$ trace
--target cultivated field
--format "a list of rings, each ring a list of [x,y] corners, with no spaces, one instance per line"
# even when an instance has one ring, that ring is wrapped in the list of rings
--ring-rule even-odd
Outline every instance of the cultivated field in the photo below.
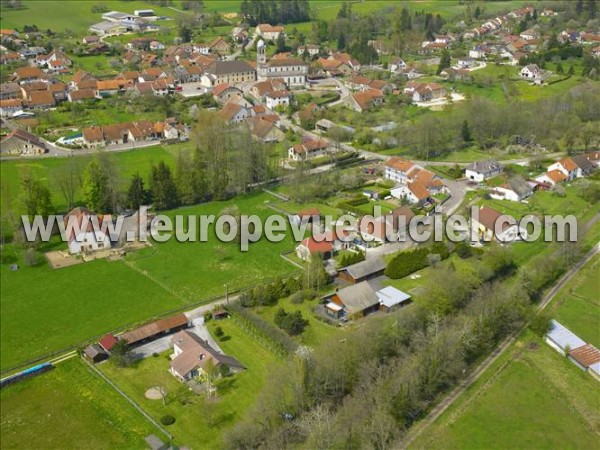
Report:
[[[166,437],[96,374],[91,371],[79,358],[74,358],[60,364],[53,370],[30,380],[26,380],[2,389],[0,396],[2,404],[1,421],[2,448],[10,449],[19,448],[80,448],[109,449],[119,448],[142,449],[147,448],[143,438],[150,434],[155,434],[165,441]]]

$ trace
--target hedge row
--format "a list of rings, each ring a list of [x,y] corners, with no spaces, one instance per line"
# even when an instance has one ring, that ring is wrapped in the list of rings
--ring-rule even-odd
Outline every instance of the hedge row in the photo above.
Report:
[[[286,333],[238,304],[232,303],[227,308],[228,311],[236,321],[240,322],[247,332],[256,338],[266,341],[268,348],[284,356],[295,351],[298,345],[294,340],[289,337]]]
[[[430,246],[420,247],[412,251],[399,253],[392,259],[390,261],[385,270],[385,275],[392,279],[398,279],[403,278],[411,274],[428,266],[428,255],[433,254],[438,254],[442,259],[446,259],[451,254],[445,244],[438,242]]]

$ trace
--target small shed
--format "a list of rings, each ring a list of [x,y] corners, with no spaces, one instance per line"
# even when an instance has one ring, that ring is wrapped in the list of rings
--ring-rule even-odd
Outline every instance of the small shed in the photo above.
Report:
[[[380,310],[388,312],[406,305],[411,302],[411,296],[404,292],[391,286],[388,286],[376,292],[379,299],[380,307]]]
[[[108,354],[100,345],[96,344],[92,344],[87,347],[84,351],[85,356],[94,363],[98,363],[107,359],[108,358]]]
[[[217,320],[224,319],[229,317],[229,314],[227,310],[223,309],[220,309],[213,311],[212,314],[213,319]]]
[[[152,434],[147,436],[144,439],[146,443],[151,450],[165,450],[169,448],[168,444],[163,443],[161,439],[159,439],[156,435]]]

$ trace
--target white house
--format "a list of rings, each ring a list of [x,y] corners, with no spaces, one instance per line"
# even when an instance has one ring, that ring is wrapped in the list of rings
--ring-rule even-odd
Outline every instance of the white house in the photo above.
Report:
[[[529,64],[521,69],[520,74],[522,78],[530,79],[534,79],[539,78],[541,74],[541,70],[537,64]]]
[[[572,180],[577,177],[577,172],[578,166],[572,158],[568,157],[548,166],[548,172],[552,171],[557,170],[561,172],[566,176],[568,181]]]
[[[385,164],[385,169],[384,174],[385,178],[397,182],[402,183],[406,183],[408,179],[408,174],[415,166],[413,163],[405,159],[397,157],[391,157]]]
[[[389,64],[389,68],[390,72],[395,73],[401,72],[405,70],[407,66],[407,65],[403,59],[399,57],[392,57]]]
[[[516,177],[511,179],[506,183],[495,188],[490,193],[490,197],[494,199],[520,202],[530,197],[533,193],[533,188],[531,184],[522,178]]]
[[[284,26],[273,26],[269,24],[260,24],[256,26],[255,33],[260,36],[264,39],[268,41],[270,40],[274,41],[278,39],[280,35],[284,33]]]
[[[540,183],[548,184],[552,186],[564,181],[567,180],[567,176],[559,170],[551,170],[535,178],[536,181]]]
[[[472,163],[467,166],[465,172],[465,177],[469,180],[480,182],[484,181],[486,179],[491,178],[503,172],[503,168],[497,161],[490,159],[491,160],[477,161]]]
[[[471,219],[471,226],[477,233],[480,240],[489,241],[497,240],[501,242],[513,242],[523,237],[527,237],[527,230],[516,225],[512,225],[504,221],[505,216],[493,209],[488,207],[482,206]]]
[[[244,106],[233,101],[230,101],[224,105],[222,109],[218,113],[221,118],[230,124],[235,124],[240,123],[251,115],[250,109]]]
[[[299,144],[294,145],[288,149],[288,155],[289,159],[294,161],[307,160],[322,156],[328,153],[329,143],[325,140],[315,140],[309,141]]]
[[[286,91],[281,90],[279,91],[274,91],[270,92],[265,95],[265,99],[267,108],[274,110],[276,107],[281,106],[286,107],[290,105],[290,100],[291,94]]]
[[[98,215],[83,207],[78,207],[70,211],[64,218],[64,223],[68,241],[69,253],[74,254],[92,252],[111,248],[111,241],[108,226],[111,225],[112,219],[110,215]]]

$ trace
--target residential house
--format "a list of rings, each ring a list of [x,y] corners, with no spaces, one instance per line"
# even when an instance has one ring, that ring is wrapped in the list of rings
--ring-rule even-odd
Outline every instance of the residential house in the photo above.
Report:
[[[357,284],[370,279],[376,278],[384,273],[386,266],[385,260],[380,255],[375,257],[371,257],[365,260],[338,270],[338,275],[340,279],[352,284]]]
[[[539,78],[541,74],[541,70],[537,64],[529,64],[521,69],[520,74],[521,78],[531,79],[535,79]]]
[[[551,170],[535,178],[536,182],[547,184],[553,186],[557,184],[567,180],[567,176],[562,171],[558,170]]]
[[[360,71],[361,66],[358,60],[347,53],[343,52],[332,52],[328,59],[332,61],[339,61],[345,64],[349,67],[354,71]]]
[[[251,115],[250,110],[246,107],[233,101],[226,103],[218,113],[218,114],[223,120],[229,124],[235,124],[240,123]]]
[[[465,177],[469,180],[481,182],[487,179],[494,177],[503,172],[503,166],[493,159],[477,161],[470,163],[466,168],[465,173]]]
[[[285,133],[279,129],[276,125],[280,117],[276,115],[255,115],[246,119],[246,123],[248,124],[252,136],[259,141],[266,143],[281,142],[285,137]]]
[[[395,209],[390,213],[375,218],[368,216],[361,218],[358,223],[358,228],[361,238],[365,241],[373,241],[382,243],[391,242],[397,242],[406,239],[408,230],[411,222],[415,215],[413,211],[406,206],[402,206]]]
[[[222,373],[221,366],[225,366],[227,371],[238,372],[246,368],[234,358],[224,355],[212,347],[207,341],[202,339],[194,333],[183,330],[173,336],[171,341],[173,345],[174,352],[171,358],[170,369],[171,374],[182,382],[191,380],[200,377],[205,374],[204,370],[209,361]]]
[[[328,76],[333,77],[350,74],[353,70],[348,64],[342,61],[323,58],[318,58],[317,64]]]
[[[56,105],[56,101],[51,91],[47,90],[42,91],[38,91],[30,92],[27,97],[26,101],[24,103],[28,108],[37,109],[46,109],[51,108]]]
[[[413,102],[429,102],[445,98],[446,94],[446,90],[439,83],[424,83],[413,81],[408,81],[404,89],[404,94],[410,96]]]
[[[361,92],[357,92],[351,95],[349,101],[349,105],[355,110],[359,112],[363,112],[375,106],[383,105],[384,99],[384,95],[382,91],[378,89],[368,89]]]
[[[0,141],[0,153],[11,155],[38,155],[46,153],[47,149],[45,143],[36,136],[26,131],[20,129],[16,129]]]
[[[412,204],[421,206],[430,202],[431,197],[431,193],[424,184],[416,182],[409,182],[405,185],[400,185],[393,188],[390,192],[393,197],[405,200]]]
[[[390,72],[395,73],[402,73],[407,67],[407,65],[403,59],[399,57],[395,56],[392,56],[389,63],[389,68]]]
[[[264,39],[268,41],[276,41],[279,37],[279,36],[285,32],[284,26],[273,26],[269,24],[260,24],[256,26],[255,31],[256,35],[260,36]]]
[[[223,104],[230,102],[241,103],[245,103],[244,95],[242,90],[238,88],[224,83],[216,86],[213,90],[213,96],[218,103]]]
[[[211,52],[215,53],[219,55],[225,55],[229,53],[230,49],[230,45],[225,39],[221,37],[218,37],[210,43],[210,46]]]
[[[375,291],[366,280],[341,289],[340,289],[329,298],[329,302],[326,305],[326,309],[329,315],[335,315],[337,317],[344,317],[354,319],[363,317],[368,314],[379,310],[379,299]]]
[[[552,171],[557,170],[563,173],[566,177],[568,182],[578,177],[578,170],[579,168],[576,162],[570,157],[566,157],[555,163],[551,164],[548,168],[548,172]]]
[[[367,45],[371,47],[375,50],[378,55],[384,55],[389,54],[389,50],[385,44],[382,40],[368,40]]]
[[[18,83],[13,82],[4,83],[0,84],[0,100],[19,99],[23,99],[23,93]]]
[[[494,188],[490,193],[490,197],[495,199],[522,202],[533,194],[533,184],[520,177],[513,177],[503,184]]]
[[[111,248],[111,238],[108,231],[108,227],[112,220],[111,215],[100,215],[92,212],[88,209],[84,207],[77,207],[70,211],[64,218],[64,223],[67,236],[69,252],[73,254],[87,253],[102,250],[107,250]]]
[[[329,142],[320,138],[319,140],[314,140],[306,141],[302,143],[294,145],[288,149],[288,156],[290,160],[294,161],[309,160],[327,154],[329,150]]]
[[[253,97],[261,101],[264,101],[266,95],[271,92],[275,91],[279,91],[286,90],[286,86],[285,81],[281,78],[272,78],[264,81],[260,81],[253,85],[250,91]]]
[[[278,107],[287,107],[290,105],[291,95],[290,93],[284,90],[278,91],[273,91],[266,94],[265,97],[266,106],[271,110],[273,110]]]
[[[590,161],[589,156],[584,154],[582,155],[578,155],[570,157],[577,166],[576,173],[576,178],[584,177],[589,175],[597,168],[596,164]]]
[[[41,80],[44,81],[48,79],[45,73],[37,67],[28,66],[26,67],[21,67],[15,70],[15,71],[12,75],[12,80],[20,83],[25,82],[29,82]]]
[[[93,100],[97,98],[97,91],[93,89],[77,89],[79,90],[70,91],[67,95],[69,101],[74,102],[84,101],[89,100]]]
[[[96,35],[89,35],[91,36],[86,36],[82,39],[82,43],[85,44],[95,44],[100,42],[100,37]]]
[[[384,177],[387,179],[392,180],[396,182],[405,183],[408,181],[408,173],[416,167],[413,163],[403,158],[397,157],[392,157],[385,163],[384,170]]]
[[[17,112],[23,110],[23,100],[19,99],[8,99],[4,100],[0,100],[0,117],[11,117]]]
[[[320,45],[308,44],[303,46],[299,46],[297,49],[297,53],[298,55],[302,55],[306,53],[311,58],[316,56],[319,55],[320,51]]]
[[[317,240],[312,236],[303,240],[296,248],[296,253],[299,258],[305,261],[310,261],[313,256],[320,255],[323,260],[327,260],[333,257],[334,247],[332,242],[325,240],[323,236],[321,236],[322,240]]]
[[[471,226],[476,232],[480,241],[490,241],[497,240],[501,242],[514,242],[522,237],[527,238],[527,230],[518,226],[517,224],[512,225],[505,221],[507,217],[499,212],[489,207],[481,206],[471,218]]]

